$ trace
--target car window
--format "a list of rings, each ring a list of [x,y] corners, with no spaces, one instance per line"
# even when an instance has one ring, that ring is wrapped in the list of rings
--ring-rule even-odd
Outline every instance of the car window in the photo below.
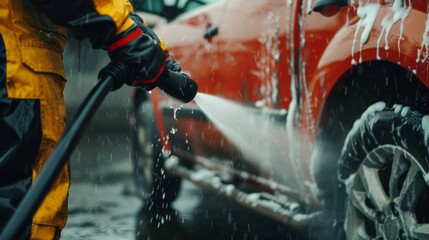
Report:
[[[221,1],[222,0],[130,0],[136,11],[141,11],[155,14],[163,16],[170,20],[174,19],[174,18],[183,13],[192,11],[196,9],[205,5],[210,4]]]
[[[163,1],[157,0],[130,0],[131,3],[136,11],[142,11],[155,14],[162,15],[164,14],[164,6]]]
[[[219,0],[179,0],[179,5],[178,3],[179,8],[181,8],[183,13],[191,11],[205,5],[210,4],[221,1]]]

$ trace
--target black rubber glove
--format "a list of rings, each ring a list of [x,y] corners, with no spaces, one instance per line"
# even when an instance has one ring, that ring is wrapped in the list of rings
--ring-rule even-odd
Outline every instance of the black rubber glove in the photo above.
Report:
[[[114,61],[124,62],[129,65],[132,70],[131,77],[125,83],[131,86],[143,88],[147,90],[151,90],[157,86],[157,81],[163,77],[167,77],[166,60],[166,55],[157,41],[153,39],[148,35],[144,33],[142,29],[137,24],[117,36],[113,43],[108,46],[107,50],[110,58]]]
[[[145,24],[144,25],[144,20],[137,14],[133,12],[132,11],[129,15],[132,20],[142,29],[144,33],[151,37],[151,38],[156,40],[162,48],[163,44],[158,36],[150,27]],[[164,44],[163,52],[164,51],[167,56],[166,61],[166,67],[170,70],[174,71],[175,72],[181,72],[181,68],[180,64],[176,61],[175,60],[172,55],[169,54]]]
[[[181,72],[180,66],[171,56],[167,56],[166,52],[162,49],[160,40],[149,27],[145,26],[140,18],[132,17],[136,24],[132,27],[116,37],[112,44],[108,46],[107,50],[110,57],[113,61],[125,62],[132,69],[131,76],[125,83],[130,86],[143,88],[148,91],[153,89],[158,86],[168,94],[185,102],[189,102],[195,97],[198,88],[196,83],[187,75]]]

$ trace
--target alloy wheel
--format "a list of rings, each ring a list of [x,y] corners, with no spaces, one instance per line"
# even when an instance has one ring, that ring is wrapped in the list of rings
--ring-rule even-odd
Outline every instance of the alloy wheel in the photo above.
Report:
[[[386,239],[390,240],[403,239],[429,239],[429,225],[428,208],[425,203],[428,198],[428,187],[429,175],[423,164],[403,148],[391,145],[385,145],[377,148],[370,152],[362,163],[357,172],[350,177],[346,182],[349,201],[348,203],[345,226],[347,239],[364,239],[377,240]]]

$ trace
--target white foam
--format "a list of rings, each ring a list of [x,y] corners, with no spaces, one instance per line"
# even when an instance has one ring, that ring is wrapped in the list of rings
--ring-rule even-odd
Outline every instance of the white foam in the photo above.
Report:
[[[426,145],[428,144],[429,130],[429,115],[425,115],[424,117],[423,115],[422,122],[422,128],[424,132],[424,140]]]
[[[429,56],[429,40],[428,36],[429,32],[429,12],[427,15],[427,19],[425,25],[425,30],[422,36],[422,41],[420,47],[420,49],[418,49],[416,62],[418,63],[420,62],[422,63],[426,61],[426,60]]]
[[[354,58],[355,46],[357,41],[358,35],[362,28],[362,31],[359,43],[360,53],[359,63],[363,62],[362,61],[362,50],[363,46],[368,40],[370,33],[373,28],[376,18],[380,9],[380,3],[370,3],[364,4],[361,2],[357,10],[357,14],[360,19],[357,23],[352,45],[352,64],[356,64],[356,60]]]
[[[398,50],[400,53],[400,42],[403,37],[403,25],[404,21],[409,14],[411,10],[411,3],[410,1],[407,7],[406,0],[394,0],[393,4],[389,7],[390,13],[386,14],[381,23],[382,30],[378,39],[377,40],[377,59],[380,59],[379,50],[381,42],[384,36],[384,48],[387,52],[389,48],[388,38],[391,30],[394,24],[396,24],[399,20],[401,21],[399,37],[398,38]]]

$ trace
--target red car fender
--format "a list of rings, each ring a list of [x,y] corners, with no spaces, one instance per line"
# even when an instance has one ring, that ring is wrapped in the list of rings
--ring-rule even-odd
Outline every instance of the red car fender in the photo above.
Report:
[[[361,32],[357,35],[354,50],[352,53],[354,38],[359,18],[355,18],[351,20],[352,24],[346,26],[339,31],[334,37],[323,53],[321,57],[316,70],[311,79],[310,91],[313,93],[312,100],[318,99],[324,101],[315,109],[315,115],[319,116],[326,97],[331,91],[333,87],[340,78],[345,73],[353,67],[352,63],[353,59],[359,64],[359,59],[362,55],[362,62],[380,60],[385,60],[393,62],[414,73],[425,85],[429,87],[428,81],[427,64],[426,60],[417,64],[418,52],[421,48],[423,36],[425,32],[424,26],[414,23],[425,22],[427,18],[426,14],[415,9],[411,9],[403,24],[402,40],[398,49],[398,38],[400,34],[401,19],[394,24],[389,34],[389,50],[384,50],[384,34],[382,37],[381,43],[377,46],[377,42],[383,29],[381,23],[384,17],[390,12],[388,5],[383,5],[380,9],[373,27],[369,35],[368,40],[363,46],[361,51],[359,45],[359,40],[361,36]],[[321,89],[319,83],[321,77],[324,77],[325,89]],[[377,58],[377,49],[380,59]]]

